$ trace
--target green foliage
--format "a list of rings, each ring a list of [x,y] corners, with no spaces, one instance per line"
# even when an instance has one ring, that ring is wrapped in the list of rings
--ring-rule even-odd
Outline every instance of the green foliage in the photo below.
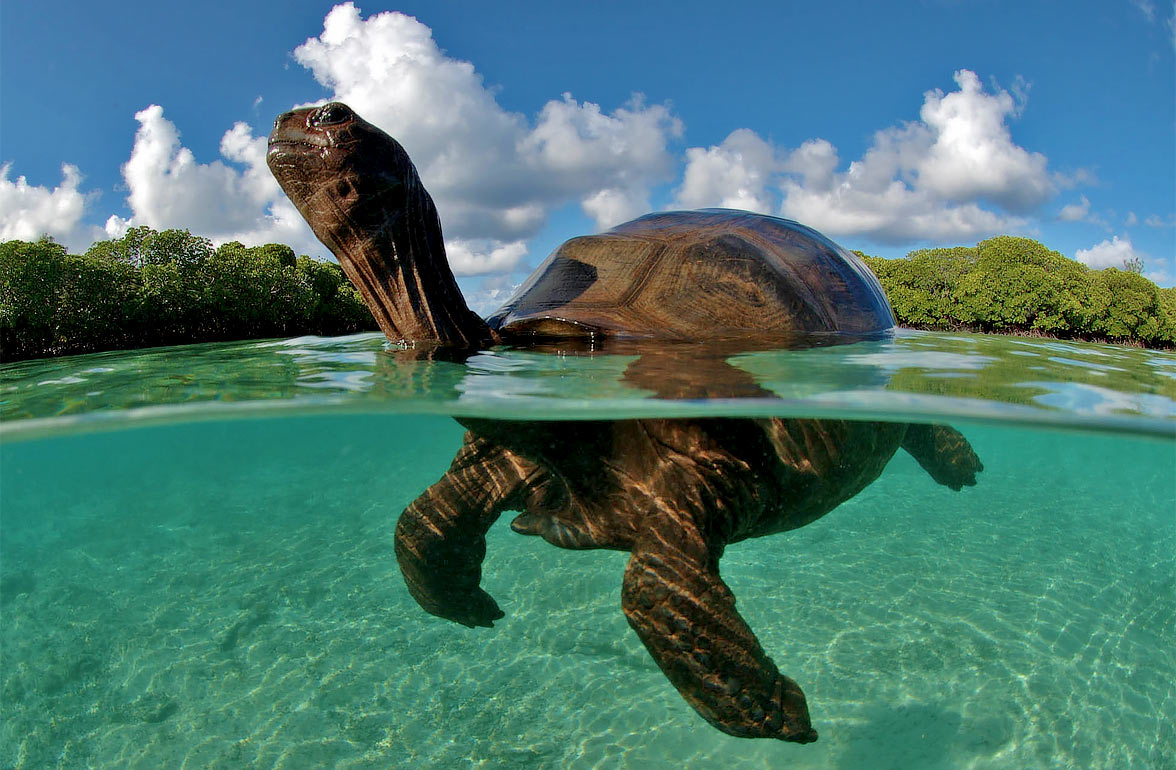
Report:
[[[311,327],[320,329],[320,334],[329,335],[349,333],[357,329],[374,327],[375,323],[361,296],[347,278],[338,264],[313,260],[306,256],[299,256],[295,265],[298,272],[305,276],[313,290],[316,301],[310,312]]]
[[[1141,275],[1142,264],[1125,265],[1125,269],[1093,270],[1031,239],[1001,235],[970,247],[914,251],[901,260],[863,256],[886,290],[900,324],[922,328],[966,328],[995,333],[1036,333],[1065,338],[1102,339],[1117,342],[1139,343],[1151,347],[1176,346],[1176,289],[1161,289]]]
[[[333,335],[376,329],[374,320],[337,265],[296,256],[287,245],[273,244],[249,248],[233,241],[214,249],[208,240],[180,230],[155,231],[145,226],[130,229],[123,238],[94,243],[83,256],[68,255],[63,247],[46,239],[33,243],[14,241],[0,243],[0,352],[5,360],[103,350],[207,341],[316,334]]]
[[[53,339],[55,326],[54,319],[68,259],[65,248],[46,239],[33,243],[14,241],[0,243],[0,348],[6,357],[27,357],[30,351],[49,348]]]
[[[46,237],[36,242],[11,241],[0,243],[0,354],[5,360],[121,348],[305,334],[337,335],[376,329],[370,313],[337,264],[313,260],[277,243],[252,248],[232,241],[214,249],[209,240],[184,231],[134,227],[120,239],[96,242],[80,257]],[[1092,270],[1030,239],[1002,235],[972,246],[918,250],[901,259],[884,259],[859,253],[886,289],[900,324],[924,328],[967,328],[996,333],[1038,333],[1067,338],[1103,339],[1159,347],[1176,347],[1176,289],[1162,289],[1141,276],[1142,264],[1125,264],[1123,269]]]
[[[1055,335],[1064,334],[1080,325],[1082,316],[1081,296],[1088,268],[1032,240],[1008,236],[1002,236],[979,243],[976,248],[977,257],[974,269],[961,279],[955,298],[958,303],[956,317],[965,324],[977,326],[986,331],[1035,331]]]
[[[188,231],[172,229],[158,232],[146,226],[131,227],[122,239],[95,242],[87,252],[85,256],[103,260],[122,262],[140,268],[150,265],[158,266],[172,264],[183,270],[191,270],[203,263],[213,253],[212,244],[208,239],[191,235]]]
[[[955,309],[955,298],[961,278],[974,268],[976,260],[975,248],[958,247],[913,251],[905,261],[867,257],[867,262],[885,286],[897,317],[908,319],[908,323],[932,326],[952,326]]]
[[[1113,268],[1108,268],[1096,273],[1091,285],[1088,322],[1093,333],[1113,339],[1136,339],[1147,342],[1157,340],[1167,319],[1160,305],[1159,289],[1152,282],[1138,274]],[[1169,339],[1172,332],[1168,329]]]
[[[1162,319],[1160,323],[1161,334],[1160,339],[1166,347],[1176,347],[1176,287],[1159,288],[1157,297]]]

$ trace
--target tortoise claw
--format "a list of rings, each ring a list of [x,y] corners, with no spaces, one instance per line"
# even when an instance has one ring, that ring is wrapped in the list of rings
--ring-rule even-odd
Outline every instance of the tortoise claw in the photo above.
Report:
[[[505,614],[490,595],[480,588],[465,597],[447,597],[443,617],[469,627],[493,627],[494,621],[503,618]]]

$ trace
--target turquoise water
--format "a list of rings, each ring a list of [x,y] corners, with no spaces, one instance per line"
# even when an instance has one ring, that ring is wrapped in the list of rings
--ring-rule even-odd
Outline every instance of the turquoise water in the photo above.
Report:
[[[88,356],[0,366],[0,768],[418,768],[1176,768],[1176,356],[1150,351],[1039,340],[905,333],[894,339],[799,351],[746,353],[728,358],[756,387],[720,383],[721,399],[665,398],[628,378],[637,354],[558,355],[497,351],[462,360],[427,360],[386,348],[376,336],[232,344]],[[710,727],[677,695],[628,626],[618,606],[627,553],[563,550],[510,531],[506,515],[490,531],[483,583],[507,614],[491,628],[468,629],[428,615],[407,595],[391,546],[398,512],[444,472],[462,440],[452,414],[552,419],[779,415],[951,422],[966,435],[986,465],[977,486],[957,493],[937,485],[902,451],[877,482],[827,516],[799,530],[731,545],[722,572],[768,654],[805,689],[819,741],[807,746],[733,738]],[[710,351],[682,347],[673,356],[690,372],[712,372]]]

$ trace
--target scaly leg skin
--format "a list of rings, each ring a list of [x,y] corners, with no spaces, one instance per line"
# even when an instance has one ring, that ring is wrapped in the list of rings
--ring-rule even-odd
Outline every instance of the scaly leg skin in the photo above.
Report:
[[[927,472],[938,483],[958,491],[964,486],[976,485],[976,475],[983,470],[983,464],[965,437],[956,430],[948,426],[940,425],[910,424],[901,445]]]
[[[796,682],[781,674],[735,608],[735,598],[719,576],[717,564],[691,517],[660,511],[654,514],[661,522],[635,545],[624,577],[622,603],[625,615],[656,662],[689,704],[713,726],[734,736],[771,738],[802,743],[816,741],[803,692]]]
[[[409,591],[423,609],[432,614],[469,626],[493,626],[493,621],[505,616],[492,597],[480,588],[481,565],[486,552],[485,534],[502,512],[514,506],[534,470],[518,457],[496,445],[467,433],[463,447],[444,476],[418,497],[401,515],[396,528],[395,552]]]

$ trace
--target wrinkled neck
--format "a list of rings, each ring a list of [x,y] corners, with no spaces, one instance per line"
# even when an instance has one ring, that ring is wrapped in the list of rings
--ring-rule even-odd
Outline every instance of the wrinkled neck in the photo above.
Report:
[[[377,207],[383,219],[370,220],[363,224],[349,223],[340,228],[336,242],[336,253],[345,272],[359,291],[385,335],[393,342],[419,342],[474,347],[495,342],[495,336],[485,322],[468,308],[446,259],[440,224],[431,199],[418,182],[407,196],[409,205]]]

